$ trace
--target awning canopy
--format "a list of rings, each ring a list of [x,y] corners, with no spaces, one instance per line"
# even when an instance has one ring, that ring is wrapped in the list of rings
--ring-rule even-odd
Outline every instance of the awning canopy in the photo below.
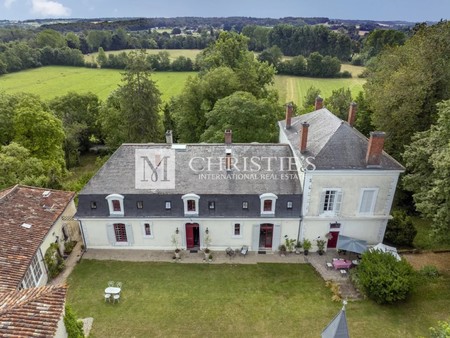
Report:
[[[361,254],[367,250],[367,242],[365,241],[342,235],[339,235],[338,238],[337,245],[337,249],[344,250]]]
[[[401,260],[401,257],[398,255],[397,250],[395,247],[389,246],[382,243],[378,243],[378,244],[371,248],[370,247],[371,252],[373,250],[379,250],[379,251],[388,253],[392,255],[399,261]]]

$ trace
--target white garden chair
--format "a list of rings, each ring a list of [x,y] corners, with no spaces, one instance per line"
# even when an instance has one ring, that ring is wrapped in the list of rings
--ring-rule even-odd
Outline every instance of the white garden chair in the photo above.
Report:
[[[110,302],[111,298],[111,294],[107,293],[105,293],[104,295],[105,303],[106,301]]]
[[[117,302],[115,301],[119,302],[120,298],[120,293],[118,294],[114,294],[113,297],[113,302]]]
[[[109,287],[114,287],[114,283],[115,285],[114,281],[109,281],[108,284]]]

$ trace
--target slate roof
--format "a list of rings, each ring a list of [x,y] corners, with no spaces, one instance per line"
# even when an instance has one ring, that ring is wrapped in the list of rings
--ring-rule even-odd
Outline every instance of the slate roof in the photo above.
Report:
[[[294,157],[290,148],[287,144],[264,144],[252,143],[248,144],[234,144],[230,145],[220,144],[186,144],[186,150],[175,151],[175,166],[176,184],[173,190],[158,190],[135,189],[135,149],[152,149],[163,148],[170,149],[172,145],[164,144],[123,144],[111,157],[92,179],[88,182],[79,195],[119,193],[124,194],[184,194],[188,193],[233,195],[240,194],[260,194],[268,192],[276,194],[300,194],[301,190],[298,177],[290,179],[282,179],[277,160],[274,160],[270,171],[265,164],[259,171],[255,172],[256,178],[207,179],[199,177],[198,173],[190,169],[189,163],[192,158],[199,157],[205,158],[210,157],[214,159],[225,157],[226,149],[231,149],[232,155],[242,162],[244,157],[249,158],[248,163],[250,168],[250,158],[254,157],[258,158],[267,157],[283,158]],[[218,167],[209,173],[216,174],[228,174],[224,168],[221,172]],[[238,174],[249,173],[249,170],[238,172],[234,170],[230,173]],[[297,173],[295,167],[291,174]],[[277,177],[267,177],[273,174]]]
[[[0,337],[54,337],[58,327],[58,323],[63,314],[66,294],[66,286],[45,286],[41,287],[12,291],[0,294]]]
[[[70,192],[53,190],[18,185],[0,192],[0,292],[16,290],[19,286],[34,255],[56,220],[60,217],[70,202],[74,198],[75,192]],[[47,199],[43,197],[43,191],[50,191],[50,195]],[[32,226],[28,229],[21,226],[24,222]]]
[[[343,308],[333,319],[322,332],[321,337],[324,338],[349,338],[348,328],[347,323],[345,309]]]
[[[287,136],[288,140],[298,157],[306,157],[311,156],[316,158],[312,161],[317,169],[324,170],[362,170],[366,169],[377,170],[404,170],[403,166],[384,151],[382,156],[381,165],[376,168],[367,166],[365,161],[368,144],[368,139],[362,134],[346,122],[340,119],[325,108],[322,108],[313,112],[292,118],[291,128],[285,129],[286,124],[284,120],[279,122],[280,131]],[[302,154],[299,149],[301,125],[305,122],[309,124],[306,152]]]

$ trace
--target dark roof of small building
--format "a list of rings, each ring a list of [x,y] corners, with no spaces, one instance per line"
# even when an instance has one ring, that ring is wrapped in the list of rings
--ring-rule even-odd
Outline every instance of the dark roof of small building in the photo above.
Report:
[[[61,215],[74,197],[75,193],[55,190],[17,185],[17,186],[0,191],[0,242],[0,292],[14,290],[18,288],[33,257],[47,234],[55,222]],[[46,191],[50,192],[48,197],[42,196]],[[29,228],[22,226],[24,223],[30,225]]]
[[[279,122],[280,129],[286,136],[297,156],[302,157],[314,157],[313,162],[317,169],[326,170],[361,170],[365,169],[378,170],[404,170],[404,167],[387,153],[383,151],[381,165],[377,167],[367,166],[366,161],[366,156],[368,145],[368,139],[362,134],[346,122],[340,119],[325,108],[323,108],[312,112],[292,118],[291,127],[286,129],[285,120]],[[306,152],[301,153],[299,148],[300,140],[300,133],[304,122],[309,124]]]
[[[282,178],[278,158],[292,158],[293,154],[289,146],[285,144],[267,144],[252,143],[248,144],[186,144],[184,150],[175,150],[175,174],[176,180],[175,189],[161,190],[135,189],[135,150],[140,149],[171,149],[171,145],[165,144],[123,144],[118,149],[81,191],[79,195],[102,194],[185,194],[189,193],[202,194],[219,194],[224,195],[273,193],[278,194],[300,194],[301,190],[298,177]],[[234,175],[227,178],[212,176],[205,177],[190,169],[190,161],[194,158],[205,158],[209,157],[217,164],[219,158],[224,158],[226,154],[226,149],[231,149],[232,157],[238,158],[240,171],[234,170],[227,172],[224,167],[221,171],[218,167],[212,167],[212,171],[206,171],[206,162],[197,159],[193,166],[199,169],[199,162],[205,165],[203,174],[220,175]],[[264,164],[269,160],[260,160],[263,164],[260,170],[250,171],[250,167],[258,169],[251,164],[251,157],[259,159],[273,157],[271,169]],[[247,171],[244,170],[244,158],[247,158]],[[176,147],[184,147],[176,143]],[[289,172],[293,175],[297,170]]]
[[[64,308],[66,293],[66,286],[45,286],[39,287],[0,293],[0,337],[54,337],[57,331],[59,321],[62,317]]]

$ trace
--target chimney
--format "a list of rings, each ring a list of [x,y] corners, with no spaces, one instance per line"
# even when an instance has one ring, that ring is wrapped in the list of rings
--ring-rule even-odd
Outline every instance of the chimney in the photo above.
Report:
[[[370,137],[366,157],[366,164],[369,166],[379,166],[381,163],[382,153],[384,145],[385,137],[385,132],[375,131],[370,133]]]
[[[306,151],[307,145],[307,141],[309,124],[306,122],[302,123],[300,146],[300,152],[303,153]]]
[[[315,110],[318,110],[323,108],[323,98],[322,98],[319,96],[317,96],[315,100]]]
[[[230,144],[232,143],[232,130],[228,129],[226,130],[225,130],[224,134],[225,140],[225,144],[229,145]]]
[[[231,164],[232,160],[231,153],[231,149],[226,149],[226,156],[225,160],[226,164],[226,169],[227,171],[231,171]]]
[[[348,116],[348,122],[351,127],[353,127],[355,121],[357,110],[357,103],[353,102],[350,105]]]
[[[172,130],[167,130],[165,134],[166,139],[166,143],[168,144],[172,144],[173,142],[173,137]]]
[[[291,102],[286,105],[286,115],[285,124],[286,124],[285,128],[288,129],[291,127],[291,121],[293,113],[293,107],[294,109],[292,102]]]

